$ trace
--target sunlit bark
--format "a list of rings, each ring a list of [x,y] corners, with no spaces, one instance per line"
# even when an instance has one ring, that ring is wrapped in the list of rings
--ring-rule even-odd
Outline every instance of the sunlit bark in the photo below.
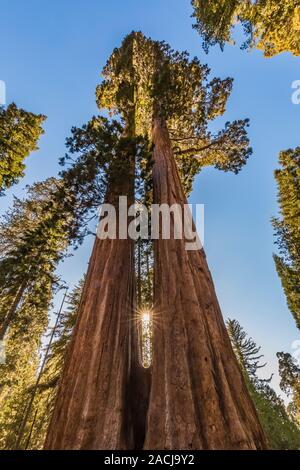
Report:
[[[178,240],[173,237],[169,240],[159,239],[154,242],[155,275],[154,280],[155,313],[154,330],[154,351],[151,393],[147,421],[145,449],[257,449],[266,448],[266,441],[253,404],[250,398],[236,360],[228,337],[203,250],[189,251],[185,250],[185,240]],[[181,206],[187,203],[177,170],[166,125],[161,119],[155,119],[153,127],[154,159],[153,178],[154,203],[171,205],[178,202]]]

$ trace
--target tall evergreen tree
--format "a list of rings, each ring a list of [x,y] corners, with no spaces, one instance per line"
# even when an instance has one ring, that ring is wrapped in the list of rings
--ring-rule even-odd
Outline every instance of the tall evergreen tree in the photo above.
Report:
[[[1,245],[0,278],[1,297],[0,302],[0,338],[4,339],[8,329],[17,318],[18,309],[22,307],[22,302],[26,296],[38,302],[43,302],[44,295],[48,298],[47,290],[43,285],[43,281],[53,283],[55,279],[54,271],[57,264],[60,260],[66,247],[66,235],[69,222],[68,216],[64,219],[56,204],[52,205],[52,195],[59,182],[53,178],[42,183],[38,183],[29,189],[29,198],[24,201],[16,199],[13,208],[3,217],[0,228]],[[36,293],[36,297],[28,293],[33,289]]]
[[[289,449],[300,449],[300,430],[294,420],[289,418],[282,399],[274,391],[269,384],[271,379],[261,379],[257,373],[259,369],[263,368],[266,364],[261,364],[260,360],[263,356],[260,352],[260,348],[256,344],[246,333],[237,321],[228,319],[227,323],[227,327],[233,348],[246,381],[249,391],[254,402],[271,448],[284,450]]]
[[[34,400],[31,400],[31,408],[28,414],[28,420],[23,433],[23,437],[20,443],[20,448],[42,449],[44,444],[47,430],[53,409],[59,381],[61,376],[66,354],[70,343],[71,336],[77,317],[84,282],[82,279],[67,296],[61,311],[57,313],[58,317],[55,324],[51,329],[51,334],[47,335],[46,341],[47,345],[43,354],[45,356],[48,349],[48,353],[44,360],[44,367],[40,374],[40,379],[38,383],[33,384],[29,390],[29,394],[35,393]],[[52,344],[49,343],[53,335]]]
[[[300,8],[298,0],[257,0],[253,1],[249,0],[192,0],[192,5],[194,9],[193,17],[197,20],[194,26],[202,36],[204,49],[207,51],[209,46],[217,44],[224,48],[225,43],[229,42],[233,43],[232,35],[232,31],[235,25],[240,22],[243,27],[246,38],[242,48],[255,47],[263,51],[266,58],[284,52],[290,52],[296,56],[300,55]]]
[[[260,368],[264,368],[266,364],[260,364],[260,361],[263,356],[260,352],[261,348],[257,346],[255,342],[250,338],[248,336],[239,323],[235,320],[228,319],[226,325],[233,348],[243,372],[248,380],[249,380],[253,383],[257,383],[258,379],[257,372]]]
[[[42,115],[37,115],[26,111],[18,107],[13,103],[6,108],[0,105],[0,197],[5,190],[17,182],[20,177],[24,176],[24,171],[25,167],[24,160],[32,151],[37,150],[37,143],[43,131],[42,124],[46,117]]]
[[[53,178],[44,182],[33,185],[29,190],[29,198],[23,201],[16,199],[13,208],[5,215],[0,227],[1,260],[0,265],[0,278],[1,294],[0,303],[1,321],[0,325],[1,337],[4,341],[6,354],[6,362],[0,365],[1,435],[1,442],[4,447],[12,447],[15,443],[16,430],[20,425],[22,418],[24,404],[28,398],[27,390],[34,379],[39,360],[38,353],[41,342],[41,338],[46,328],[48,320],[48,311],[53,292],[59,281],[55,273],[56,265],[62,257],[67,245],[66,226],[67,221],[61,218],[61,214],[51,218],[51,212],[44,213],[43,208],[47,207],[54,187],[59,183]]]
[[[289,403],[288,409],[291,415],[298,423],[300,428],[300,368],[297,364],[294,358],[288,353],[278,352],[277,356],[279,363],[279,373],[281,378],[280,385],[281,389],[292,399],[290,405]]]
[[[217,300],[203,250],[186,252],[184,240],[170,240],[157,240],[154,244],[155,274],[154,295],[155,307],[160,314],[160,327],[154,329],[154,350],[151,392],[144,448],[166,448],[175,449],[198,448],[261,448],[265,446],[264,436],[232,350]],[[217,136],[212,136],[207,128],[209,121],[224,113],[227,99],[231,90],[232,80],[207,79],[209,70],[196,59],[190,60],[188,54],[173,52],[167,44],[149,40],[140,33],[132,33],[124,41],[120,49],[114,51],[104,70],[104,82],[97,88],[98,105],[119,113],[120,96],[128,102],[125,91],[134,87],[135,120],[135,133],[150,136],[154,147],[153,156],[153,201],[158,204],[167,203],[170,207],[174,202],[182,206],[187,202],[179,174],[188,193],[193,177],[204,165],[213,165],[220,169],[238,172],[251,152],[246,132],[247,121],[238,121],[227,123]],[[177,171],[174,153],[178,163]]]
[[[294,150],[290,149],[280,153],[279,159],[280,169],[275,171],[275,177],[278,189],[278,199],[281,218],[274,218],[272,222],[274,227],[279,254],[274,255],[274,259],[277,271],[280,278],[287,300],[287,304],[295,319],[298,328],[300,328],[300,146]]]

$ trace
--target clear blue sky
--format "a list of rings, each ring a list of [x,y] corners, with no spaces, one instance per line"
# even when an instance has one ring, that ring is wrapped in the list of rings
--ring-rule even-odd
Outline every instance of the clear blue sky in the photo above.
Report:
[[[208,168],[197,177],[190,202],[206,204],[205,247],[224,316],[238,319],[247,331],[261,346],[269,364],[266,374],[277,369],[276,352],[282,350],[291,352],[291,343],[299,338],[299,333],[288,310],[272,258],[274,247],[270,218],[277,213],[276,193],[273,172],[277,165],[279,150],[300,145],[300,107],[291,103],[291,82],[300,78],[299,60],[287,53],[266,61],[258,50],[250,53],[240,51],[238,47],[226,47],[224,54],[216,47],[207,57],[202,50],[199,36],[192,28],[190,0],[53,0],[49,2],[34,0],[2,0],[0,11],[0,80],[6,81],[8,102],[14,101],[25,109],[47,115],[46,132],[40,143],[40,150],[27,160],[26,177],[0,201],[2,211],[9,207],[13,194],[22,195],[24,186],[58,173],[58,157],[65,153],[64,143],[72,125],[81,125],[97,112],[94,96],[95,87],[99,80],[99,74],[113,48],[119,45],[123,37],[132,30],[139,30],[155,39],[166,40],[173,48],[188,51],[210,65],[213,74],[222,77],[231,76],[235,79],[234,90],[227,107],[226,120],[249,117],[251,121],[250,135],[254,153],[247,165],[237,177]],[[72,288],[85,270],[92,245],[90,240],[60,268],[60,272]],[[276,376],[273,383],[277,387],[278,380]]]

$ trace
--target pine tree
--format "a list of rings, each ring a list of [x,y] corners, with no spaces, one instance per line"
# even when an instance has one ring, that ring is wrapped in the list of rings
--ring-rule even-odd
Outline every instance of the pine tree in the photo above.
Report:
[[[181,449],[194,448],[260,448],[265,446],[264,436],[233,353],[219,307],[203,250],[187,252],[185,248],[185,240],[158,240],[154,242],[154,295],[155,307],[160,314],[160,327],[154,329],[154,349],[151,392],[144,448],[160,448]],[[140,33],[132,33],[123,42],[121,48],[114,51],[104,70],[104,80],[97,90],[98,104],[116,114],[125,102],[135,105],[135,133],[150,136],[153,146],[153,202],[159,204],[166,203],[170,206],[176,202],[182,206],[187,202],[183,189],[188,193],[194,176],[203,166],[213,165],[220,169],[238,172],[245,163],[251,152],[246,132],[247,120],[228,123],[218,135],[212,136],[207,129],[208,121],[224,113],[227,99],[230,94],[232,81],[215,79],[208,81],[209,70],[196,59],[190,60],[187,53],[173,52],[167,44],[149,40]],[[125,91],[134,87],[134,101],[129,101]],[[175,163],[174,154],[178,163],[178,171]]]
[[[42,115],[36,115],[19,108],[13,103],[6,108],[0,105],[0,197],[5,190],[17,182],[20,177],[24,176],[24,171],[25,167],[24,160],[32,151],[37,150],[37,143],[40,137],[44,132],[41,126],[46,117]]]
[[[192,0],[192,5],[194,9],[193,17],[196,18],[195,28],[202,35],[204,48],[207,52],[209,47],[216,44],[220,45],[222,49],[227,42],[233,43],[232,35],[232,31],[236,23],[240,22],[243,27],[246,38],[242,48],[256,47],[264,52],[265,57],[270,57],[283,52],[290,52],[296,56],[300,55],[300,8],[298,0],[257,0],[253,1],[247,0]]]
[[[280,278],[287,300],[287,304],[295,319],[298,328],[300,328],[300,149],[299,147],[294,150],[291,149],[280,153],[279,162],[281,168],[275,171],[275,177],[278,189],[278,199],[280,211],[280,218],[274,218],[272,222],[275,230],[276,242],[279,250],[279,254],[274,255],[274,259],[277,271]]]
[[[62,311],[57,313],[57,324],[51,328],[52,332],[47,336],[46,341],[47,345],[44,355],[49,351],[46,357],[44,357],[44,367],[40,374],[40,379],[29,391],[30,394],[35,393],[34,400],[32,400],[30,413],[28,413],[28,422],[23,434],[23,438],[21,444],[21,448],[42,449],[46,437],[46,433],[53,410],[59,382],[61,375],[66,354],[77,317],[84,281],[82,279],[74,288],[72,292],[66,295],[66,309],[62,304]],[[53,335],[53,339],[51,345],[50,342]]]
[[[266,365],[266,363],[260,365],[260,359],[264,356],[260,353],[261,347],[258,347],[252,339],[248,337],[246,333],[237,321],[229,319],[226,323],[227,330],[232,344],[233,349],[244,374],[248,380],[252,383],[257,384],[258,382],[257,372],[260,368],[264,368]]]
[[[257,375],[258,370],[264,368],[266,364],[261,364],[260,360],[263,356],[260,352],[260,348],[246,333],[237,321],[229,319],[227,322],[227,327],[234,351],[246,381],[247,386],[255,405],[271,448],[284,450],[289,449],[300,449],[300,430],[294,421],[289,418],[282,399],[276,394],[269,384],[272,378],[266,379],[262,379]]]
[[[27,390],[34,379],[39,360],[38,351],[41,344],[41,338],[46,328],[48,320],[48,311],[54,290],[59,281],[55,273],[56,264],[61,260],[67,244],[65,222],[58,213],[56,218],[52,217],[50,212],[44,213],[43,208],[47,207],[49,198],[57,181],[53,178],[44,182],[33,185],[29,190],[29,198],[23,201],[16,199],[13,208],[5,215],[0,227],[1,260],[0,265],[0,276],[1,296],[0,300],[1,322],[0,326],[1,336],[5,343],[6,360],[4,364],[0,365],[1,437],[2,446],[10,448],[15,444],[16,431],[19,427],[22,420],[23,408],[28,396]]]
[[[300,369],[295,360],[289,353],[277,352],[277,357],[279,361],[279,372],[281,379],[280,386],[283,391],[289,396],[291,396],[292,400],[288,407],[288,409],[293,419],[298,422],[300,428]]]
[[[53,203],[53,192],[60,186],[60,182],[53,177],[42,183],[37,183],[28,188],[28,198],[24,200],[15,198],[13,206],[2,218],[0,225],[0,288],[1,292],[0,307],[0,325],[1,339],[3,339],[17,317],[18,310],[26,297],[33,298],[29,293],[33,288],[37,294],[34,303],[44,303],[43,294],[48,298],[47,289],[43,287],[43,281],[49,282],[54,285],[56,278],[54,273],[56,264],[62,259],[67,244],[68,232],[70,217],[63,218],[61,213]]]

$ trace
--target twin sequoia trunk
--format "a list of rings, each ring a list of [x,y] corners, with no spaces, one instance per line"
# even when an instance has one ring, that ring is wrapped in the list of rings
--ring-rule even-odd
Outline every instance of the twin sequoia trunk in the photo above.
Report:
[[[129,355],[130,330],[134,293],[134,242],[130,239],[101,240],[96,238],[89,266],[79,310],[78,318],[66,359],[58,394],[44,449],[127,449],[127,438],[131,434],[127,427],[127,390],[130,370]],[[117,209],[119,195],[127,195],[129,205],[133,200],[133,175],[124,174],[110,185],[106,203],[113,203]]]
[[[222,316],[203,250],[186,251],[184,240],[173,239],[171,234],[171,240],[155,240],[155,272],[154,289],[155,293],[154,350],[151,394],[147,422],[145,449],[261,449],[266,447],[265,437],[232,349]],[[154,203],[171,205],[175,203],[182,205],[187,203],[182,187],[171,148],[168,132],[164,122],[156,119],[153,126],[154,158],[155,163],[153,169]]]

